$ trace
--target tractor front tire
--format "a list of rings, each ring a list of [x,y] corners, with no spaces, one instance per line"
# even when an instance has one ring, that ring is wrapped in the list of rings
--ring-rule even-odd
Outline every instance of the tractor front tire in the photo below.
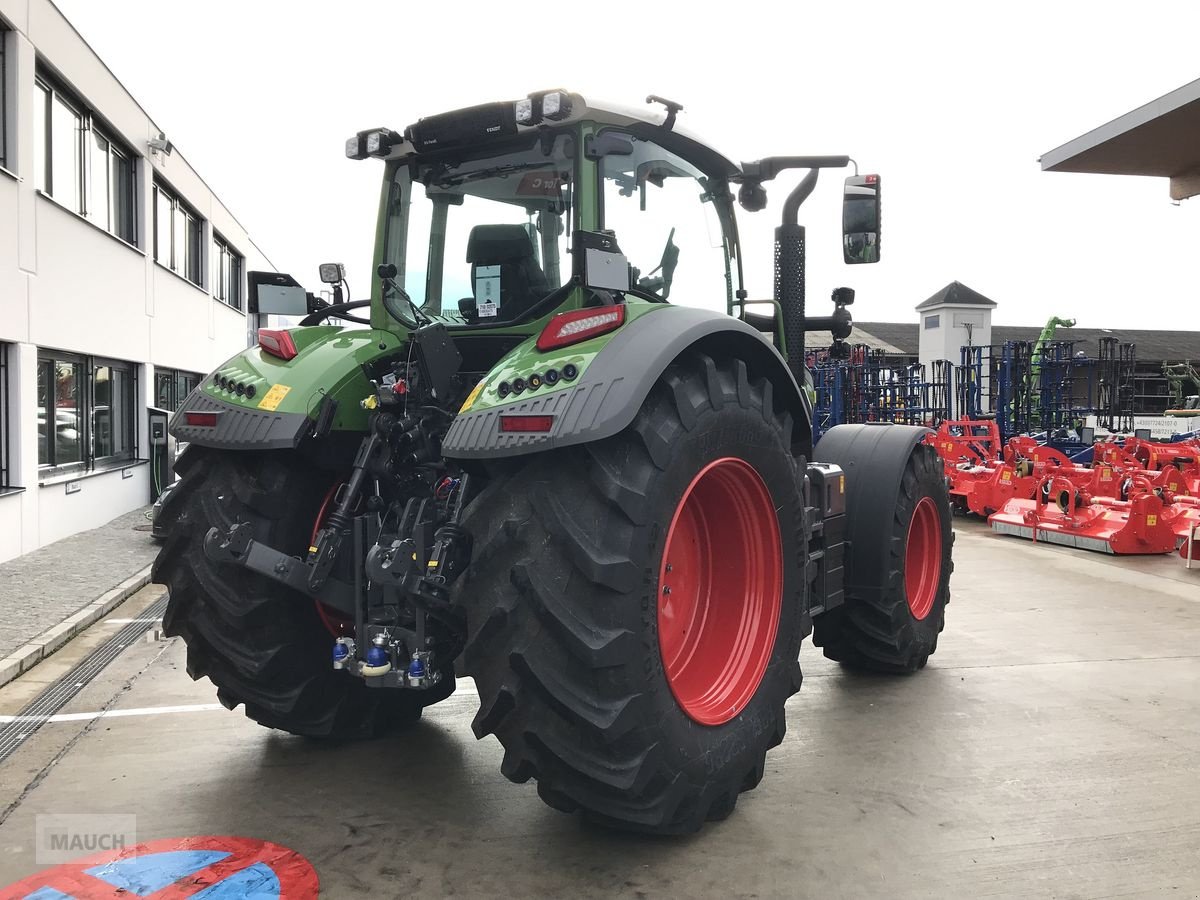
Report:
[[[212,562],[203,551],[204,535],[214,526],[224,530],[237,521],[252,524],[254,539],[289,554],[302,555],[331,480],[289,453],[220,452],[194,446],[180,459],[183,480],[170,492],[159,514],[167,539],[155,562],[152,579],[168,587],[170,601],[163,621],[166,635],[181,636],[187,644],[187,672],[195,680],[206,676],[215,684],[219,701],[230,710],[242,703],[247,716],[265,726],[305,736],[345,738],[370,737],[420,718],[423,707],[447,697],[455,688],[452,671],[427,692],[368,688],[363,680],[331,667],[332,638],[311,599],[236,564]]]
[[[800,688],[799,645],[809,623],[803,605],[804,517],[797,462],[790,453],[791,420],[774,408],[770,381],[749,381],[744,364],[695,356],[666,370],[629,428],[610,439],[511,461],[468,509],[464,523],[476,538],[476,554],[455,595],[467,611],[469,636],[463,660],[480,693],[480,708],[473,725],[477,738],[494,733],[505,749],[501,772],[515,783],[535,779],[544,802],[606,826],[664,834],[689,833],[732,812],[740,792],[754,788],[763,776],[766,752],[785,737],[785,701]]]
[[[841,464],[850,487],[846,511],[849,552],[846,564],[847,586],[844,604],[814,619],[813,641],[828,658],[854,668],[906,675],[924,667],[936,649],[950,598],[949,582],[953,567],[951,552],[954,538],[949,499],[942,464],[933,447],[918,443],[902,458],[886,459],[886,443],[877,444],[869,458],[856,458],[853,443],[839,442],[840,453],[826,453],[828,435],[814,452],[819,460]],[[905,426],[839,426],[859,430],[861,438],[873,438],[875,430]]]

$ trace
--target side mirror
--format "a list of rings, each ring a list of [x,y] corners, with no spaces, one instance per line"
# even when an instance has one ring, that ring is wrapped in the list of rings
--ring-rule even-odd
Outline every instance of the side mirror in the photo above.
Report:
[[[845,264],[877,263],[880,259],[881,215],[881,180],[878,175],[870,174],[862,176],[850,176],[845,179],[843,206],[843,254]]]
[[[289,275],[283,273],[252,271],[247,273],[248,289],[248,310],[251,315],[263,315],[270,314],[294,316],[305,316],[310,312],[307,291]]]

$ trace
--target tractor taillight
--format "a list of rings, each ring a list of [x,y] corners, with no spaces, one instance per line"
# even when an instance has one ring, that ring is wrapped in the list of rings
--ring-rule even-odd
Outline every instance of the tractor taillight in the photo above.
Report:
[[[553,427],[554,417],[547,415],[499,415],[499,430],[503,433],[515,433],[519,432],[534,433],[548,433]]]
[[[260,328],[258,332],[258,344],[262,350],[284,360],[290,360],[298,355],[298,351],[290,333],[286,330],[281,330]]]
[[[569,345],[615,330],[623,324],[625,317],[625,306],[619,304],[613,306],[582,309],[559,314],[550,321],[539,336],[536,343],[537,349],[543,352]]]
[[[198,427],[216,427],[218,420],[218,413],[214,412],[190,411],[185,411],[184,416],[185,424],[189,426]]]

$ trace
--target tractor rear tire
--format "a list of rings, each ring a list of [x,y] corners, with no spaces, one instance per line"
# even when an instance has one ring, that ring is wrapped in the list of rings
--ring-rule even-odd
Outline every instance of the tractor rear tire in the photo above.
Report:
[[[235,522],[251,522],[254,538],[286,553],[302,555],[331,480],[289,453],[219,452],[193,446],[180,460],[181,482],[171,492],[158,515],[168,537],[155,562],[152,579],[167,586],[170,599],[163,623],[166,635],[183,637],[187,645],[187,672],[195,681],[206,676],[216,685],[218,700],[230,710],[242,703],[247,716],[265,726],[300,735],[341,738],[369,737],[420,718],[423,707],[447,698],[456,686],[452,671],[427,692],[369,688],[363,680],[331,667],[332,638],[311,599],[236,564],[212,562],[203,551],[203,537],[213,525],[225,530]]]
[[[809,626],[803,603],[804,516],[797,462],[790,453],[791,419],[774,409],[770,381],[749,382],[744,364],[696,356],[672,366],[657,382],[632,425],[611,439],[511,461],[468,509],[464,522],[477,541],[472,565],[456,587],[456,599],[467,611],[469,637],[463,660],[479,691],[480,708],[472,726],[478,738],[494,733],[505,749],[501,772],[518,784],[534,778],[545,803],[609,827],[664,834],[690,833],[733,812],[739,793],[755,787],[764,774],[765,754],[785,737],[785,701],[800,688],[799,645]]]
[[[851,488],[847,510],[849,556],[845,569],[856,584],[848,585],[844,604],[814,619],[813,643],[823,648],[826,657],[851,667],[890,673],[911,673],[923,668],[937,647],[950,597],[949,582],[953,567],[951,554],[954,537],[946,482],[941,461],[932,447],[918,443],[908,456],[897,486],[883,478],[879,484],[854,484],[867,473],[855,471],[845,460],[818,455],[821,460],[842,464]],[[890,527],[882,529],[886,548],[870,547],[876,532],[867,537],[868,518],[890,513]]]

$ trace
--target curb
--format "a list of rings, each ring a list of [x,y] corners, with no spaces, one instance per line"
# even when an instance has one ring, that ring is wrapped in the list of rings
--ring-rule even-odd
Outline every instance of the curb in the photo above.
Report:
[[[45,631],[0,661],[0,687],[28,671],[39,662],[53,653],[82,631],[106,615],[132,595],[150,582],[151,565],[141,570],[58,624]]]

